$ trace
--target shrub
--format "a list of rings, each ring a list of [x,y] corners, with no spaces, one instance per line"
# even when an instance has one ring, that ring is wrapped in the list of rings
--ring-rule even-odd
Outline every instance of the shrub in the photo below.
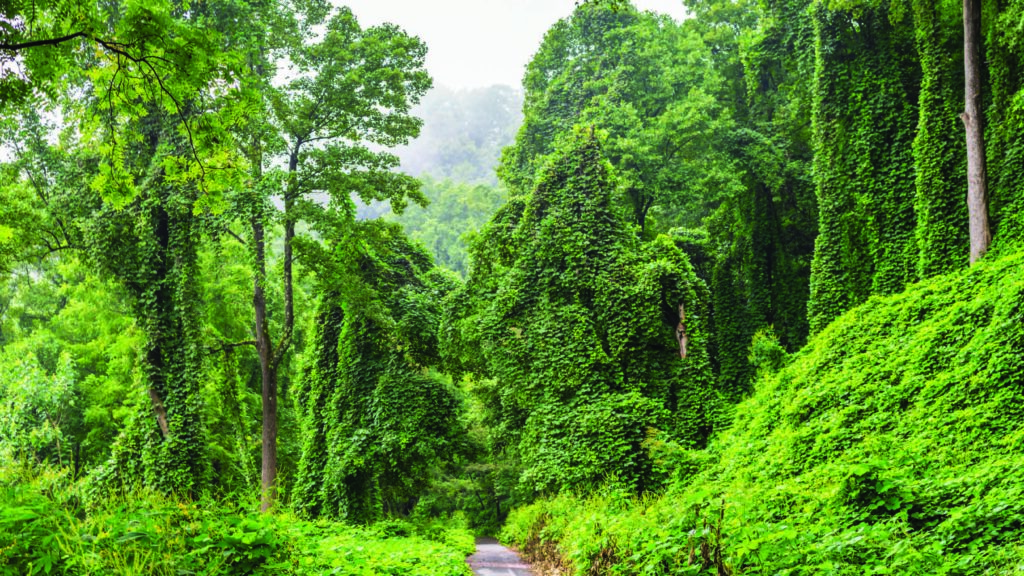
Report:
[[[258,514],[258,501],[183,500],[153,492],[136,491],[82,505],[80,484],[72,482],[65,471],[21,466],[0,467],[0,575],[58,574],[75,576],[100,575],[287,575],[300,576],[326,574],[357,576],[386,575],[421,576],[467,576],[466,556],[473,551],[473,537],[457,517],[454,521],[413,524],[395,519],[375,526],[360,528],[337,523],[302,521],[289,512]]]

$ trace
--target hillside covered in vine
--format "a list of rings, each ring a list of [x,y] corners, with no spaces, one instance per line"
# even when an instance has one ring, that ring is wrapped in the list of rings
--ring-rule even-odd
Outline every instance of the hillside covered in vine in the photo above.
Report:
[[[495,537],[518,550],[537,573],[565,575],[1024,575],[1024,4],[1015,0],[682,0],[684,19],[642,9],[629,0],[569,1],[521,68],[521,85],[454,89],[435,84],[431,44],[401,25],[361,18],[360,5],[314,0],[0,1],[0,575],[470,575],[474,538]],[[437,9],[448,30],[477,25]],[[392,18],[411,24],[412,7],[395,0]],[[518,4],[503,26],[532,17]]]

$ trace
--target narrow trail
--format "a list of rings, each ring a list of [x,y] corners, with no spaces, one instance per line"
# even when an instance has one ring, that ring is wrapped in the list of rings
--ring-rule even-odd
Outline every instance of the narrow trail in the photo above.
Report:
[[[486,538],[479,538],[476,542],[476,553],[471,556],[467,560],[474,574],[481,576],[531,576],[532,573],[528,564],[521,560],[517,553],[499,544],[496,539]]]

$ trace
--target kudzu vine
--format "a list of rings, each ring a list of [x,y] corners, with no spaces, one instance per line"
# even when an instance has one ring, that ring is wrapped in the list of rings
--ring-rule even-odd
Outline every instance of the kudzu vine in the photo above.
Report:
[[[437,336],[441,300],[455,286],[452,277],[434,269],[431,259],[421,248],[410,244],[396,225],[377,222],[363,226],[374,229],[365,245],[365,252],[356,258],[356,271],[345,291],[341,285],[327,285],[321,298],[303,376],[294,393],[302,429],[302,450],[294,493],[298,509],[308,517],[324,516],[362,524],[378,519],[385,510],[406,512],[429,478],[430,467],[457,460],[467,449],[466,433],[459,416],[462,410],[461,398],[444,379],[428,370],[439,362]]]
[[[483,378],[495,378],[499,383],[498,405],[490,407],[499,418],[497,444],[519,457],[523,467],[521,481],[535,491],[596,484],[612,478],[637,491],[656,486],[648,441],[659,437],[695,447],[703,446],[716,425],[720,396],[714,382],[708,352],[707,287],[696,276],[687,257],[666,235],[644,244],[613,206],[614,179],[593,129],[577,129],[560,144],[540,175],[531,194],[513,199],[484,229],[474,247],[473,267],[466,285],[449,297],[444,324],[457,335],[445,350],[448,363]],[[677,327],[683,322],[686,340],[685,358],[681,358]],[[473,349],[483,356],[482,361],[473,359]]]
[[[202,355],[198,285],[197,249],[200,237],[200,219],[192,209],[199,191],[192,185],[173,182],[166,176],[163,160],[180,141],[171,124],[165,125],[157,119],[143,126],[151,145],[147,153],[136,160],[143,177],[136,197],[122,210],[97,200],[88,218],[82,220],[88,255],[127,289],[135,316],[146,336],[145,347],[140,351],[139,394],[134,415],[113,446],[111,458],[94,477],[97,486],[120,488],[137,482],[167,492],[196,495],[205,489],[210,478],[201,400]]]

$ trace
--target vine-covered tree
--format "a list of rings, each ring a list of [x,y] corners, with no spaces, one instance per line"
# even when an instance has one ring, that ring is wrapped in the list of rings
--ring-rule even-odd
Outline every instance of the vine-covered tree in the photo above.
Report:
[[[502,207],[474,244],[473,265],[466,287],[451,295],[443,324],[449,344],[445,352],[450,367],[498,381],[501,421],[495,428],[506,436],[499,442],[523,460],[522,481],[535,490],[595,485],[614,476],[634,490],[650,489],[658,483],[646,442],[659,433],[690,446],[702,446],[715,426],[718,401],[707,352],[706,285],[696,277],[686,256],[665,236],[643,245],[613,206],[615,182],[594,130],[580,129],[567,136],[544,167],[533,192]]]
[[[433,267],[430,257],[420,248],[410,244],[395,224],[373,221],[358,225],[366,242],[354,255],[324,264],[327,269],[352,269],[346,274],[323,272],[323,292],[303,376],[294,399],[302,415],[302,454],[293,498],[304,515],[336,518],[355,523],[368,523],[380,517],[385,508],[390,512],[408,511],[429,478],[430,467],[452,461],[466,450],[465,430],[460,420],[461,402],[454,389],[428,368],[439,365],[437,333],[442,298],[455,287],[452,277]]]
[[[609,132],[605,153],[618,171],[621,200],[642,232],[651,226],[647,217],[657,208],[664,223],[650,228],[663,231],[671,224],[694,226],[737,184],[730,160],[715,143],[732,126],[729,111],[715,96],[723,82],[712,63],[710,51],[698,35],[664,16],[597,4],[586,4],[552,27],[526,70],[524,120],[514,145],[505,150],[499,174],[514,193],[529,191],[538,167],[552,150],[557,137],[576,124],[596,124]]]
[[[167,116],[158,115],[139,127],[149,147],[133,149],[133,163],[123,169],[135,179],[136,195],[125,207],[115,206],[95,198],[81,219],[85,250],[98,267],[121,283],[129,293],[133,311],[146,336],[142,352],[142,375],[149,400],[122,432],[108,464],[95,477],[98,483],[114,487],[139,481],[168,492],[199,494],[209,482],[209,462],[205,449],[205,432],[201,419],[201,391],[200,303],[197,292],[197,258],[200,233],[200,220],[192,209],[201,194],[197,186],[175,182],[166,175],[164,160],[187,145]]]
[[[294,10],[292,21],[282,17],[274,3],[245,46],[249,60],[250,87],[260,113],[239,130],[240,150],[250,163],[250,183],[235,197],[235,213],[249,230],[247,243],[254,256],[254,341],[261,367],[263,419],[261,482],[264,494],[263,509],[269,508],[276,496],[278,371],[290,353],[295,333],[294,268],[296,243],[315,253],[320,250],[317,240],[296,240],[297,226],[302,221],[322,237],[337,238],[340,230],[354,222],[353,194],[364,202],[389,201],[400,212],[409,196],[423,203],[417,180],[396,172],[398,158],[386,149],[405,143],[419,132],[420,121],[409,113],[431,84],[424,67],[425,46],[390,24],[362,29],[350,9],[342,8],[327,19],[325,35],[318,39],[313,25],[324,18],[326,10],[314,5],[304,13]],[[275,321],[269,301],[268,235],[278,221],[284,229],[279,315]],[[278,88],[272,85],[277,57],[288,57],[296,77]],[[276,158],[286,165],[284,170],[271,168]],[[279,197],[281,210],[273,204]]]

